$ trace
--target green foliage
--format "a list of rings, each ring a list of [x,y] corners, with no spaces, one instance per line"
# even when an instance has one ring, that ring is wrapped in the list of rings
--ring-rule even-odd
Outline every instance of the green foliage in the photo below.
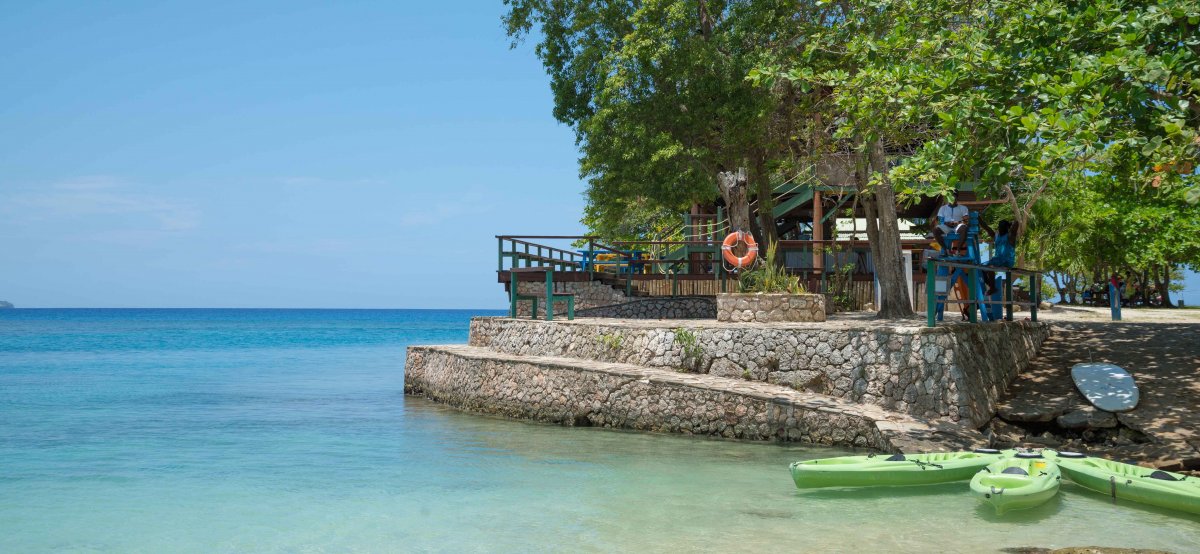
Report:
[[[749,160],[779,140],[770,124],[777,97],[744,79],[762,56],[762,46],[771,39],[772,21],[787,16],[789,5],[775,0],[753,3],[676,0],[592,2],[587,0],[505,0],[510,9],[503,21],[514,43],[540,29],[535,50],[549,74],[554,98],[554,117],[574,129],[580,152],[580,174],[587,182],[585,223],[602,237],[634,239],[652,225],[660,209],[682,214],[693,202],[710,203],[718,197],[715,179],[719,170],[755,165]]]
[[[681,346],[683,360],[686,362],[690,360],[693,366],[698,363],[704,352],[703,347],[699,345],[697,336],[692,331],[682,328],[676,328],[673,330],[675,343]]]
[[[743,165],[860,186],[865,207],[871,208],[871,191],[895,191],[901,203],[929,195],[944,195],[962,183],[973,181],[982,197],[1009,199],[1005,215],[1021,222],[1019,253],[1038,267],[1079,275],[1120,269],[1145,270],[1200,264],[1200,0],[998,0],[984,3],[962,0],[853,0],[825,2],[669,0],[594,2],[582,0],[508,0],[507,31],[516,41],[538,30],[536,51],[550,75],[555,117],[574,129],[581,153],[581,174],[588,182],[585,223],[596,232],[635,239],[669,230],[671,215],[716,198],[714,174]],[[743,290],[775,290],[791,288],[776,264],[768,263],[741,275]],[[838,177],[816,167],[832,158],[852,167]],[[871,144],[886,148],[887,163],[867,162]],[[883,245],[877,234],[870,239],[876,250]],[[881,222],[886,211],[875,205]]]
[[[801,294],[807,291],[797,276],[792,275],[781,265],[776,265],[776,244],[772,243],[767,247],[765,256],[754,269],[744,270],[739,274],[739,291],[745,293],[780,293]]]
[[[789,82],[822,99],[812,105],[845,122],[833,132],[837,139],[881,135],[909,154],[896,162],[889,175],[902,201],[905,196],[945,194],[960,182],[976,181],[978,193],[995,198],[1010,198],[1014,216],[1028,227],[1044,226],[1069,229],[1067,221],[1024,221],[1042,197],[1074,206],[1091,196],[1089,178],[1094,175],[1108,181],[1106,195],[1122,195],[1126,207],[1156,204],[1166,198],[1194,207],[1200,199],[1196,168],[1200,163],[1200,31],[1196,28],[1200,5],[1196,0],[1065,2],[1058,0],[971,2],[951,0],[913,1],[852,1],[829,5],[824,19],[797,18],[789,35],[797,38],[798,48],[782,48],[747,77],[754,83]],[[1199,240],[1193,237],[1170,242],[1189,247]],[[1080,241],[1104,242],[1091,234]],[[1122,230],[1139,226],[1126,222]]]
[[[598,341],[609,350],[619,350],[623,343],[624,337],[622,333],[618,332],[606,334],[600,334],[597,338]]]

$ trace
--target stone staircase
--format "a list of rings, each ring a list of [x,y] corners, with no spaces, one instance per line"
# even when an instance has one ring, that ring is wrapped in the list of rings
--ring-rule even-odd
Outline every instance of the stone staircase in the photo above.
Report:
[[[479,318],[473,322],[469,345],[421,346],[409,348],[405,372],[405,391],[469,411],[574,426],[591,426],[768,441],[790,441],[897,452],[956,450],[986,445],[986,439],[967,418],[926,417],[887,407],[869,398],[824,393],[748,376],[698,372],[686,362],[688,347],[678,325],[691,325],[702,333],[723,328],[713,321],[630,321],[603,319],[547,322],[498,318]],[[654,332],[680,338],[668,348],[646,342]],[[795,326],[775,325],[775,331],[793,333],[806,331]]]

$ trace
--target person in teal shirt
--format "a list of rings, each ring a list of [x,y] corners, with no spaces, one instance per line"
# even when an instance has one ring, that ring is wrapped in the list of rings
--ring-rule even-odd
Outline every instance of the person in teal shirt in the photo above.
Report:
[[[1017,231],[1016,226],[1011,220],[1002,220],[998,226],[998,230],[994,230],[981,221],[981,228],[993,236],[992,257],[983,265],[1010,268],[1015,266],[1015,251],[1017,240]],[[984,271],[983,278],[987,288],[986,295],[991,297],[995,292],[995,271]]]

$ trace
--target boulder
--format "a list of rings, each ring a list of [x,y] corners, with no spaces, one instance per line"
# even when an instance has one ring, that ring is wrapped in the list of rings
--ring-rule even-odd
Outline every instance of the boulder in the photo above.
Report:
[[[1091,429],[1114,428],[1119,424],[1114,413],[1099,410],[1090,406],[1068,412],[1056,418],[1057,425],[1066,430],[1079,431]]]
[[[1008,422],[1023,423],[1046,423],[1054,420],[1066,412],[1067,407],[1059,404],[1049,404],[1029,402],[1024,402],[1019,399],[1013,399],[997,407],[997,415]]]

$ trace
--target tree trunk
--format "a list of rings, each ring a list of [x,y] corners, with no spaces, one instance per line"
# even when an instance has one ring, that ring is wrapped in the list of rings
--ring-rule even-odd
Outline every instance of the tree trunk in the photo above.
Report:
[[[1076,304],[1079,288],[1079,282],[1081,277],[1068,272],[1064,274],[1064,280],[1070,304]]]
[[[1059,272],[1048,272],[1048,274],[1051,278],[1060,299],[1060,303],[1066,303],[1067,296],[1065,287],[1060,282],[1060,277]]]
[[[875,140],[869,146],[869,159],[872,172],[880,173],[883,179],[871,192],[872,199],[867,203],[867,220],[868,236],[880,290],[879,318],[894,319],[912,317],[913,311],[902,263],[895,192],[887,176],[886,157],[882,142]],[[867,182],[859,182],[859,191],[867,186]]]
[[[752,178],[755,182],[757,201],[757,219],[759,230],[758,237],[759,243],[765,251],[767,245],[775,243],[778,237],[773,213],[774,201],[768,174],[766,168],[765,152],[757,148],[753,155],[753,169]],[[782,267],[782,258],[775,262]]]
[[[740,168],[735,172],[728,171],[718,173],[717,180],[720,192],[726,203],[731,230],[751,231],[751,223],[747,193],[747,174],[745,168]]]
[[[1163,306],[1171,308],[1175,307],[1170,296],[1171,274],[1173,269],[1172,264],[1167,263],[1162,265],[1162,278],[1159,282],[1158,269],[1154,270],[1156,284],[1160,292]]]

